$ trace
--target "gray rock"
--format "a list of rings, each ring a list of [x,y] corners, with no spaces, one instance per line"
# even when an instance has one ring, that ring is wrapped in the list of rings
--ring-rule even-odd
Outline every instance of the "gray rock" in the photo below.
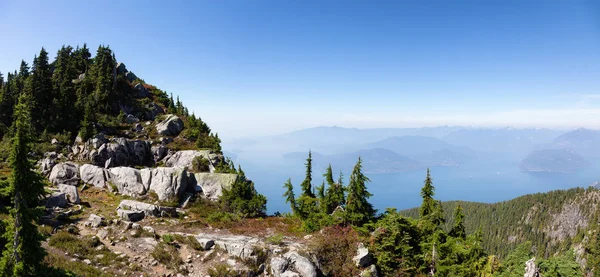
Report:
[[[141,220],[145,217],[144,212],[140,211],[134,211],[118,209],[117,212],[118,215],[121,219],[129,221],[134,222]]]
[[[110,140],[94,138],[89,140],[83,146],[74,146],[73,149],[77,160],[106,168],[122,166],[148,166],[153,164],[153,156],[150,150],[150,143],[142,140],[131,140],[123,138],[116,138]]]
[[[535,257],[532,258],[526,262],[525,267],[525,272],[524,277],[538,277],[540,276],[539,271],[535,263]]]
[[[132,72],[130,71],[126,72],[125,75],[126,78],[129,82],[133,82],[139,78]]]
[[[151,102],[145,106],[145,118],[149,120],[155,120],[157,116],[164,113],[164,111],[162,107],[153,102]],[[151,124],[146,124],[149,125]]]
[[[78,192],[76,187],[72,185],[63,184],[59,184],[58,187],[60,192],[65,193],[68,202],[76,204],[80,204],[80,200]]]
[[[142,183],[140,172],[140,170],[128,167],[117,167],[108,169],[109,175],[109,182],[116,186],[119,193],[130,196],[135,197],[144,195],[147,191],[146,187]]]
[[[88,219],[88,220],[90,227],[96,228],[105,225],[105,219],[102,217],[95,214],[91,214]]]
[[[275,277],[280,277],[287,269],[289,265],[289,260],[281,257],[272,257],[270,263],[271,274]]]
[[[89,164],[85,164],[79,167],[79,173],[82,181],[87,184],[93,185],[93,186],[98,188],[102,188],[106,187],[107,173],[105,169],[101,167]]]
[[[125,119],[126,123],[131,124],[139,122],[139,119],[133,115],[132,114],[128,114]]]
[[[182,151],[178,151],[164,160],[164,164],[169,167],[172,167],[185,168],[183,167],[192,168],[193,159],[197,157],[202,157],[209,161],[209,166],[210,172],[214,172],[214,167],[222,160],[222,156],[215,153],[210,150],[184,150]]]
[[[128,210],[139,211],[143,212],[147,216],[160,216],[160,211],[159,207],[155,205],[137,201],[131,200],[124,200],[119,204],[118,209]]]
[[[108,236],[109,235],[108,230],[104,229],[100,229],[96,234],[97,237],[102,240],[106,239]]]
[[[157,130],[160,135],[171,136],[178,136],[181,131],[182,131],[184,127],[184,123],[183,122],[180,118],[175,115],[171,114],[168,114],[165,119],[156,125]]]
[[[66,207],[67,205],[67,201],[66,194],[61,192],[55,192],[51,194],[46,198],[46,206],[47,208],[58,207]]]
[[[133,131],[137,132],[141,132],[145,130],[144,129],[143,126],[139,123],[138,123],[134,126]]]
[[[57,139],[55,138],[54,137],[51,141],[51,144],[54,145],[58,144],[59,143]]]
[[[374,264],[365,269],[360,273],[360,277],[378,277],[378,272],[376,267]]]
[[[297,273],[292,271],[287,271],[285,272],[278,276],[283,277],[304,277]],[[276,277],[277,277],[277,275],[273,275]]]
[[[299,273],[303,277],[317,277],[317,270],[313,263],[308,259],[293,251],[284,254],[284,258],[288,259],[290,264],[294,269],[294,271]]]
[[[373,260],[372,256],[369,251],[368,248],[366,248],[362,242],[358,246],[357,253],[352,259],[356,266],[362,268],[366,267],[372,264],[372,260]]]
[[[88,265],[91,265],[92,262],[88,259],[84,259],[83,262]]]
[[[118,74],[124,74],[128,72],[128,70],[126,68],[125,64],[121,62],[119,62],[116,66],[117,75]]]
[[[167,147],[162,145],[157,145],[159,146],[153,146],[151,147],[151,151],[153,155],[155,163],[156,163],[161,160],[166,156],[168,152],[168,148]]]
[[[55,152],[47,152],[49,153],[45,153],[44,158],[39,161],[38,164],[39,172],[46,176],[51,172],[52,168],[56,165],[56,161],[58,157],[57,153]]]
[[[65,163],[60,163],[54,166],[51,171],[49,178],[49,181],[56,185],[63,183],[64,184],[74,185],[78,185],[79,180],[78,171],[78,165],[73,163],[67,162]]]
[[[156,193],[160,201],[171,200],[175,198],[178,199],[183,196],[184,193],[187,188],[188,182],[187,173],[185,169],[174,168],[164,167],[159,167],[152,170],[152,175],[149,190]]]
[[[137,93],[135,96],[138,98],[146,98],[151,96],[150,90],[149,92],[141,83],[139,83],[135,85],[134,88],[135,89]]]
[[[198,242],[202,247],[204,251],[210,250],[215,244],[214,240],[205,238],[197,237],[195,237]]]
[[[205,198],[214,201],[218,200],[222,193],[223,189],[230,189],[234,182],[238,179],[238,174],[215,173],[195,173],[190,181],[190,185],[198,192],[202,192]]]

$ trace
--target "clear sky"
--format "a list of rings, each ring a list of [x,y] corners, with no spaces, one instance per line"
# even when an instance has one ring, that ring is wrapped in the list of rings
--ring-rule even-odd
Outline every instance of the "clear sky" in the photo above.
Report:
[[[0,0],[0,73],[17,69],[22,58],[30,63],[43,45],[52,55],[64,44],[74,45],[86,43],[94,50],[100,44],[110,45],[119,61],[148,82],[181,97],[185,104],[225,138],[279,133],[307,127],[330,125],[361,128],[447,125],[536,127],[600,127],[600,6],[597,1],[362,1],[340,0],[310,1],[275,0],[205,1],[45,1]]]

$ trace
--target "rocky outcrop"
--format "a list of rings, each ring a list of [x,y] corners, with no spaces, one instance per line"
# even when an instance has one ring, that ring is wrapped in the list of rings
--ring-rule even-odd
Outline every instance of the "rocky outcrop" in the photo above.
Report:
[[[153,155],[151,151],[149,142],[141,140],[131,140],[123,138],[106,139],[101,133],[95,137],[90,139],[82,145],[76,145],[72,147],[73,153],[77,160],[108,168],[110,167],[129,166],[148,166],[154,163]]]
[[[66,198],[69,203],[78,204],[80,203],[80,200],[78,192],[76,187],[72,185],[63,184],[59,184],[58,187],[60,192],[64,193]]]
[[[140,221],[140,220],[144,219],[145,215],[144,212],[140,211],[135,211],[119,209],[118,208],[117,213],[118,217],[124,220],[132,222]]]
[[[198,192],[202,192],[203,196],[207,199],[215,201],[219,199],[222,194],[223,189],[230,189],[234,182],[238,179],[238,174],[215,173],[195,173],[191,179],[190,177],[190,185]]]
[[[60,163],[54,166],[51,171],[49,178],[50,182],[56,185],[61,184],[78,185],[80,179],[78,174],[79,172],[78,165],[70,162],[66,162],[64,163]]]
[[[524,277],[538,277],[540,276],[539,271],[535,263],[535,257],[532,258],[526,262],[525,267],[525,272]]]
[[[91,214],[88,219],[87,224],[88,225],[93,228],[96,228],[106,225],[105,220],[104,218],[95,214]]]
[[[172,114],[168,114],[165,119],[156,125],[157,130],[160,135],[171,136],[178,136],[180,132],[184,129],[184,124],[182,120],[178,117],[177,116]]]
[[[174,167],[185,168],[183,167],[192,168],[193,159],[197,157],[202,157],[209,161],[209,166],[210,172],[214,172],[215,166],[224,158],[220,155],[210,150],[184,150],[182,151],[178,151],[164,159],[164,164],[169,167]]]
[[[116,167],[108,170],[109,174],[109,180],[111,187],[115,186],[118,192],[124,195],[135,197],[145,195],[148,190],[148,187],[143,185],[141,177],[140,170],[134,168],[126,167]]]
[[[135,89],[136,93],[135,97],[140,98],[146,98],[151,96],[151,94],[149,90],[144,87],[141,83],[139,83],[134,86],[134,91]]]
[[[182,197],[188,186],[188,175],[185,169],[164,167],[159,167],[151,170],[149,186],[149,190],[155,192],[161,201],[170,200]]]
[[[212,240],[214,244],[225,250],[229,255],[237,257],[243,259],[251,258],[254,254],[254,247],[258,245],[259,239],[241,235],[227,236],[218,235],[201,233],[201,234],[196,235],[196,239],[200,242],[202,240]]]
[[[107,175],[107,170],[101,167],[89,164],[85,164],[79,167],[79,174],[81,179],[84,183],[92,185],[98,188],[105,188],[107,179],[108,179]]]

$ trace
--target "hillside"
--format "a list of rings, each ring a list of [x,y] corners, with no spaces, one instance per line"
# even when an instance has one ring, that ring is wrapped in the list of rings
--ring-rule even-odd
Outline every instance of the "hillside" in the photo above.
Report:
[[[544,150],[537,150],[528,155],[526,158],[521,161],[520,166],[521,170],[529,172],[539,172],[562,173],[574,173],[578,170],[584,168],[590,164],[575,151],[568,149],[546,149]]]
[[[580,188],[527,195],[507,201],[491,204],[457,201],[449,201],[442,204],[446,218],[451,219],[453,211],[459,205],[463,208],[465,227],[468,233],[474,233],[481,227],[484,249],[501,257],[505,257],[523,243],[528,241],[532,243],[533,255],[540,257],[550,257],[558,253],[564,253],[574,248],[577,259],[582,267],[586,267],[586,261],[589,249],[596,243],[593,239],[597,231],[600,200],[600,191],[591,187],[587,189]],[[418,209],[414,208],[400,213],[413,218],[418,218]],[[446,229],[453,225],[453,221],[446,221]]]

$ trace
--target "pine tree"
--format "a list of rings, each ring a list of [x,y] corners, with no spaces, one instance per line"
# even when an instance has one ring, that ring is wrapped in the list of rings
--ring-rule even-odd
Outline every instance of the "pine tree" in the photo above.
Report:
[[[176,113],[176,109],[175,104],[173,99],[173,95],[171,92],[169,104],[167,111],[170,114],[174,114]]]
[[[107,46],[99,46],[93,63],[90,69],[91,80],[93,80],[94,88],[93,94],[94,96],[94,103],[99,112],[103,112],[107,113],[111,111],[110,103],[114,101],[110,101],[114,92],[115,78],[114,71],[117,64],[111,49]]]
[[[92,108],[90,102],[88,102],[85,107],[83,119],[81,123],[80,137],[84,140],[82,141],[86,141],[90,138],[95,134],[94,121],[94,113],[92,112]]]
[[[325,182],[323,181],[321,185],[316,187],[318,201],[319,203],[319,207],[321,211],[322,212],[327,213],[326,197],[325,192]]]
[[[25,86],[26,93],[32,96],[32,110],[37,111],[32,115],[32,119],[35,129],[40,133],[52,123],[52,113],[51,108],[54,97],[52,86],[52,71],[49,62],[48,54],[44,48],[42,48],[38,56],[35,58],[32,66],[31,75]]]
[[[464,216],[462,207],[459,203],[456,208],[454,212],[454,224],[449,234],[449,235],[453,237],[458,238],[466,239],[465,227],[464,226],[463,220]]]
[[[435,200],[432,198],[435,194],[435,189],[432,183],[432,179],[431,177],[429,167],[427,170],[427,175],[424,184],[423,188],[421,190],[421,196],[423,200],[420,210],[420,214],[421,218],[423,218],[429,215],[434,212]]]
[[[297,209],[296,205],[295,196],[293,189],[293,186],[291,182],[291,178],[287,178],[289,179],[285,182],[284,187],[286,190],[283,196],[286,197],[286,203],[290,204],[290,207],[292,211],[292,213],[296,214],[297,213]]]
[[[43,210],[39,206],[39,200],[44,194],[44,184],[40,175],[34,171],[34,164],[27,158],[30,150],[29,144],[31,140],[31,119],[29,110],[30,106],[30,96],[26,94],[21,94],[15,112],[15,121],[13,125],[14,134],[9,162],[11,172],[9,186],[3,189],[3,194],[11,199],[13,205],[10,209],[10,216],[7,220],[4,239],[8,242],[4,250],[0,264],[0,270],[3,276],[41,276],[42,272],[38,272],[46,251],[41,246],[41,237],[34,222],[40,219]]]
[[[325,178],[329,185],[326,194],[326,200],[325,200],[327,208],[326,213],[330,214],[333,213],[338,206],[343,206],[345,203],[345,195],[343,184],[343,176],[341,172],[337,183],[333,182],[332,171],[330,164],[325,174]]]
[[[72,55],[72,47],[68,46],[67,47],[63,46],[57,53],[57,57],[54,63],[54,72],[52,76],[52,83],[55,96],[52,109],[52,118],[51,122],[53,125],[51,130],[59,132],[65,130],[76,131],[76,124],[71,124],[74,122],[78,122],[76,110],[72,106],[77,100],[76,90],[72,80],[78,77],[75,61]]]
[[[368,200],[373,195],[367,191],[366,183],[371,181],[362,172],[362,161],[360,156],[356,164],[350,177],[350,181],[348,187],[348,193],[346,207],[346,211],[349,222],[355,225],[361,225],[373,219],[376,211]]]
[[[302,193],[303,196],[308,196],[314,198],[315,198],[315,196],[312,190],[312,154],[310,150],[305,164],[306,168],[306,173],[304,181],[301,183]]]

